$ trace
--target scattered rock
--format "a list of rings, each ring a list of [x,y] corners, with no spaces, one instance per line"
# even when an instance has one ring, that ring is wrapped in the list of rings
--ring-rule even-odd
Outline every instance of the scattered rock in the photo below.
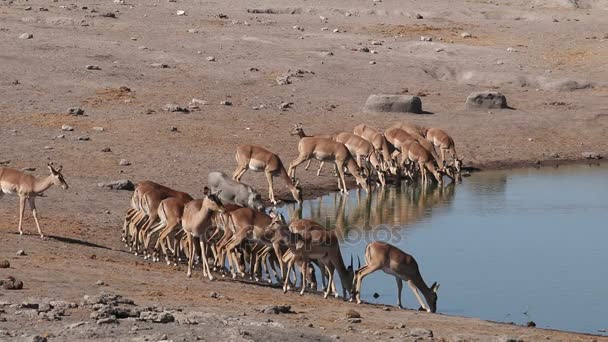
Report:
[[[210,294],[210,298],[214,298],[215,299],[220,298],[220,295],[216,292],[211,292]]]
[[[110,147],[106,147],[102,149],[99,151],[104,152],[108,153],[106,152],[112,152],[112,151]]]
[[[97,65],[87,65],[86,64],[85,69],[90,70],[101,70],[101,68]]]
[[[332,31],[335,33],[339,33],[341,31],[337,28],[336,28]]]
[[[582,155],[584,158],[589,159],[601,159],[602,157],[599,153],[595,152],[583,152]]]
[[[417,13],[415,17],[417,19],[423,19],[423,16],[421,14]]]
[[[215,61],[217,59],[213,56],[208,56],[206,59],[211,62]]]
[[[363,52],[368,53],[370,52],[370,49],[367,47],[362,47],[358,49],[359,52]]]
[[[221,100],[220,105],[231,106],[232,106],[232,102],[230,101],[222,101]]]
[[[178,128],[174,126],[173,126],[171,127],[170,127],[169,131],[172,132],[179,132]]]
[[[178,10],[177,12],[176,10],[176,15],[179,16],[185,16],[186,14],[187,13],[183,10]]]
[[[61,131],[72,131],[75,129],[72,126],[68,125],[62,125],[61,129],[63,130]]]
[[[375,65],[376,63],[376,61],[370,61],[369,64],[371,65]]]
[[[97,320],[96,322],[98,325],[109,324],[118,324],[118,320],[116,318],[112,317],[108,317],[106,318],[102,318]]]
[[[511,47],[507,48],[507,52],[516,52],[518,51],[514,48]]]
[[[351,318],[347,320],[349,321],[347,322],[355,324],[360,323],[363,321],[359,318]]]
[[[101,17],[112,18],[116,18],[116,14],[112,12],[107,12],[102,14],[101,13]]]
[[[21,290],[23,287],[23,282],[16,279],[13,277],[9,276],[5,279],[0,279],[0,286],[5,289],[8,290]]]
[[[495,109],[508,108],[507,101],[505,96],[498,92],[487,91],[485,92],[474,92],[469,95],[466,100],[466,107],[470,109]]]
[[[105,129],[102,127],[93,127],[93,130],[99,132],[103,132]]]
[[[135,188],[134,184],[129,180],[119,180],[115,181],[106,183],[98,183],[98,186],[102,188],[107,188],[111,190],[118,190],[133,191]]]
[[[208,104],[208,102],[204,100],[193,98],[190,103],[192,105],[200,106],[201,105],[203,106]]]
[[[90,139],[90,137],[86,136],[78,136],[76,140],[81,141],[89,141]]]
[[[31,39],[33,38],[33,34],[29,33],[21,33],[23,34],[19,35],[19,39],[25,39],[23,40]]]
[[[102,286],[106,285],[105,284],[102,280],[99,280],[95,282],[95,285]]]
[[[428,36],[421,36],[420,39],[420,41],[429,41],[429,42],[433,40],[432,37]]]
[[[366,112],[386,112],[409,113],[422,113],[422,105],[421,100],[418,96],[404,95],[389,95],[379,94],[377,95],[370,95],[366,101],[363,110]]]
[[[82,115],[84,114],[84,110],[82,108],[78,107],[71,107],[67,109],[68,114],[77,116]]]
[[[25,256],[27,255],[24,250],[20,250],[16,252],[16,255],[19,256]]]
[[[146,312],[141,312],[140,315],[139,319],[142,320],[146,321],[150,321],[154,323],[167,323],[174,322],[175,318],[171,313],[167,311],[160,312],[144,311]]]
[[[294,104],[291,102],[283,102],[279,105],[279,109],[284,110],[291,108],[291,106]]]
[[[354,310],[350,309],[345,313],[346,318],[361,318],[361,317],[360,313]]]
[[[460,36],[463,38],[471,38],[472,36],[472,34],[468,32],[462,32]]]
[[[25,171],[36,171],[36,168],[34,167],[26,167],[21,170]]]
[[[169,68],[169,65],[164,63],[153,63],[149,65],[152,67],[155,68]]]
[[[86,324],[88,324],[88,322],[84,322],[80,321],[82,322],[77,322],[68,326],[68,329],[73,329],[77,328]]]
[[[166,104],[163,108],[164,111],[173,112],[179,112],[188,113],[189,111],[189,109],[184,107],[178,106],[180,105],[169,103],[171,104]]]
[[[523,339],[518,338],[509,336],[501,336],[498,338],[498,342],[523,342]]]
[[[47,337],[42,336],[38,335],[37,335],[33,336],[33,337],[31,341],[34,342],[46,342],[48,341]]]
[[[409,331],[409,335],[413,337],[419,337],[424,338],[426,337],[431,338],[433,337],[433,333],[431,330],[422,328],[414,328]]]
[[[196,29],[188,29],[187,32],[190,33],[197,33],[200,32]]]
[[[0,268],[10,268],[10,262],[7,260],[4,260],[0,261]]]
[[[130,166],[131,164],[131,162],[125,159],[122,159],[119,161],[119,165],[122,166]]]
[[[290,313],[294,313],[291,309],[291,305],[272,305],[259,310],[262,312],[266,314],[273,314]]]
[[[289,75],[281,75],[283,76],[278,76],[276,79],[277,84],[280,85],[287,85],[292,83],[290,79]]]

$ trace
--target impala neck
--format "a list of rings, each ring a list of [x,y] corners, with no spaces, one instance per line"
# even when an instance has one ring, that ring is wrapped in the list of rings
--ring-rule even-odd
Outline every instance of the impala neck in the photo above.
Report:
[[[53,180],[52,175],[42,178],[35,178],[34,184],[32,189],[34,193],[42,193],[52,186],[53,184],[52,180]]]
[[[358,182],[364,183],[364,181],[360,175],[360,173],[359,175],[360,169],[355,160],[351,157],[347,163],[347,168],[349,171],[355,178]]]
[[[432,291],[427,285],[423,279],[419,272],[418,272],[417,276],[410,279],[414,282],[415,285],[420,291],[428,302],[428,297],[431,293]]]
[[[307,136],[303,130],[298,130],[297,134],[300,139],[307,137],[309,137],[308,134]]]
[[[294,184],[292,179],[289,176],[284,166],[281,163],[280,168],[280,176],[285,182],[287,186],[290,190],[295,188],[295,184]]]

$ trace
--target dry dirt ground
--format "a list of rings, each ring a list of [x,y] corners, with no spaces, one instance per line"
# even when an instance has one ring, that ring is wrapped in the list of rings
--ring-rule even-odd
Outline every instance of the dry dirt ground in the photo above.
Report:
[[[343,314],[354,306],[335,300],[322,301],[318,296],[283,295],[276,289],[226,282],[210,282],[158,264],[151,265],[123,251],[118,235],[130,193],[100,190],[96,183],[118,179],[151,180],[200,196],[209,170],[234,171],[234,148],[241,143],[261,144],[275,151],[287,163],[296,157],[297,139],[288,135],[289,128],[298,121],[311,133],[347,130],[362,122],[383,128],[399,120],[448,129],[467,165],[484,168],[577,160],[585,150],[607,155],[608,91],[608,45],[607,2],[602,0],[462,1],[337,0],[320,2],[287,0],[229,1],[80,1],[0,0],[0,103],[1,127],[0,162],[14,168],[35,167],[35,174],[44,174],[47,159],[61,163],[71,188],[65,192],[52,187],[38,202],[44,231],[53,238],[42,242],[35,235],[15,236],[17,220],[16,198],[4,197],[0,209],[0,258],[11,261],[11,269],[0,269],[0,276],[13,275],[25,282],[25,290],[0,292],[0,302],[19,303],[29,298],[80,302],[85,294],[93,295],[103,291],[121,294],[144,306],[155,302],[172,309],[210,314],[199,325],[163,324],[124,320],[119,324],[97,325],[89,318],[90,308],[68,309],[61,321],[45,321],[8,304],[0,309],[0,340],[46,333],[60,340],[98,339],[103,340],[159,340],[166,332],[168,339],[284,339],[323,339],[333,335],[346,339],[414,339],[409,330],[417,327],[431,329],[438,340],[491,340],[511,336],[528,340],[591,340],[600,338],[498,324],[477,320],[366,306],[353,307],[363,315],[362,324],[347,324]],[[421,95],[427,115],[367,114],[360,111],[368,95],[378,93]],[[466,111],[464,101],[469,92],[490,89],[505,93],[512,110]],[[299,171],[306,197],[336,189],[336,180]],[[297,313],[269,317],[256,311],[261,305],[289,303]],[[171,102],[186,107],[194,97],[208,102],[189,113],[165,112],[162,107]],[[242,179],[266,193],[264,175],[249,173]],[[277,84],[276,78],[290,71],[305,71],[286,86]],[[82,106],[85,116],[68,116],[67,107]],[[78,321],[90,322],[72,330],[64,327]],[[276,181],[281,196],[287,196],[281,181]],[[33,232],[33,221],[28,217],[25,230]],[[15,252],[23,248],[29,255],[16,258]],[[74,126],[73,132],[61,131],[62,124]],[[33,39],[19,39],[22,33],[32,33]],[[128,159],[133,165],[119,166],[119,160]],[[432,36],[433,42],[420,41],[420,36]],[[98,65],[100,70],[86,70],[85,65]],[[221,298],[210,298],[210,292],[219,292]],[[358,51],[366,46],[377,54]],[[290,108],[280,109],[280,103],[291,103]],[[108,286],[94,285],[101,278]]]

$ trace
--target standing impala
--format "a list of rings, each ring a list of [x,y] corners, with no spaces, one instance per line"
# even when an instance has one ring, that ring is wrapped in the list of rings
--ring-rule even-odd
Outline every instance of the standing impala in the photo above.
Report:
[[[274,196],[273,185],[273,177],[278,176],[284,180],[293,197],[298,203],[302,203],[302,190],[299,185],[299,181],[289,177],[279,156],[269,151],[262,147],[253,145],[241,145],[237,147],[236,157],[237,167],[233,174],[233,179],[239,182],[244,173],[249,169],[253,171],[265,173],[269,187],[269,198],[275,205],[277,202]]]
[[[381,157],[380,161],[383,165],[383,170],[386,171],[390,169],[388,167],[392,152],[389,144],[385,136],[377,129],[373,127],[369,126],[365,124],[360,124],[355,127],[353,131],[355,135],[360,136],[371,143],[375,149],[381,153]]]
[[[443,130],[438,128],[430,128],[427,130],[426,139],[428,140],[435,146],[440,148],[441,152],[441,160],[444,167],[446,166],[445,154],[446,150],[452,156],[453,160],[453,165],[458,173],[461,171],[462,164],[462,160],[457,157],[455,146],[453,139]]]
[[[304,135],[301,126],[299,126],[301,134],[296,134],[301,138],[298,145],[299,157],[290,163],[288,174],[292,177],[295,177],[296,167],[304,162],[314,158],[320,161],[331,162],[335,164],[339,177],[338,183],[340,190],[344,193],[348,193],[344,177],[344,168],[346,167],[355,178],[358,185],[362,187],[368,193],[370,189],[369,184],[366,176],[362,174],[361,170],[348,149],[345,145],[327,138],[311,137]]]
[[[395,277],[398,289],[398,304],[400,308],[403,308],[401,300],[402,286],[402,281],[406,281],[416,297],[422,308],[429,312],[435,313],[437,306],[437,292],[439,285],[435,282],[429,288],[425,283],[420,273],[418,265],[414,258],[396,247],[384,242],[375,241],[367,245],[365,252],[366,265],[356,270],[353,285],[351,301],[356,298],[357,303],[361,303],[360,296],[362,281],[364,277],[378,270],[382,270],[386,273]],[[422,293],[428,305],[423,302],[418,292]]]
[[[25,209],[25,202],[28,201],[31,210],[39,233],[41,238],[45,238],[40,227],[35,204],[35,200],[36,196],[40,196],[46,190],[53,185],[60,185],[64,190],[68,190],[68,185],[61,172],[63,167],[61,166],[56,170],[49,161],[48,166],[51,175],[43,178],[37,178],[33,176],[12,168],[0,168],[0,199],[6,194],[16,193],[19,197],[19,219],[18,230],[21,235],[23,234],[22,225],[23,217]]]

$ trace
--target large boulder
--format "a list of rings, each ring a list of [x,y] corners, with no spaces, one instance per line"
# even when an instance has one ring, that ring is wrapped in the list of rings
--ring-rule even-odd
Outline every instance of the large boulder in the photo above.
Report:
[[[495,109],[508,108],[507,101],[505,96],[498,92],[487,91],[485,92],[474,92],[469,95],[466,100],[466,105],[468,109]]]
[[[380,94],[378,95],[370,95],[367,100],[364,107],[364,112],[383,112],[406,113],[422,113],[422,105],[421,100],[418,96],[404,95],[386,95]]]

